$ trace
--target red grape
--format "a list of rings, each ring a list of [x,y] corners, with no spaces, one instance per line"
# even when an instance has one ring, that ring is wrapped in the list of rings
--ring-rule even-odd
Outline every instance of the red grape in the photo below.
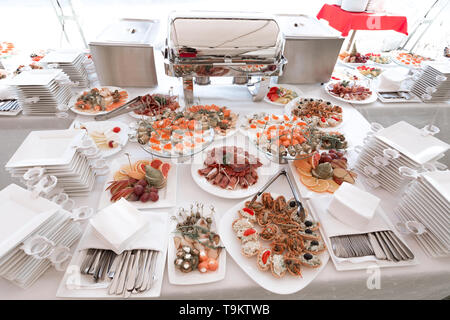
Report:
[[[150,193],[144,192],[146,193],[143,193],[140,197],[140,201],[145,203],[146,202],[150,199]]]
[[[148,185],[147,181],[144,179],[142,179],[138,181],[137,184],[142,186],[145,187]]]
[[[134,187],[133,191],[137,196],[141,196],[144,193],[145,189],[142,185],[138,184],[137,183]]]
[[[332,159],[338,159],[338,155],[335,153],[330,153],[329,157]]]
[[[158,200],[159,199],[159,195],[155,192],[151,192],[149,195],[150,200],[154,202]]]
[[[323,157],[323,162],[332,162],[333,158],[332,160],[331,156],[327,155]]]
[[[149,187],[148,189],[147,187],[147,192],[150,193],[154,192],[152,193],[158,193],[158,189],[157,189],[154,187]]]
[[[336,153],[336,150],[334,149],[330,149],[328,152],[329,154]]]
[[[344,154],[342,152],[338,152],[335,154],[339,157],[337,158],[342,158]]]

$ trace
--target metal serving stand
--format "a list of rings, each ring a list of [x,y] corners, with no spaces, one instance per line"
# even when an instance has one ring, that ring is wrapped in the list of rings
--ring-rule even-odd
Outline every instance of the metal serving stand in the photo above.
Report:
[[[282,75],[282,66],[288,62],[283,55],[283,38],[275,18],[267,15],[255,14],[204,12],[193,11],[188,13],[179,13],[175,12],[169,17],[168,30],[164,51],[164,57],[165,73],[170,76],[182,78],[185,103],[190,106],[194,100],[194,78],[197,85],[211,85],[210,77],[233,77],[233,84],[248,86],[255,102],[263,99],[268,90],[270,77]]]

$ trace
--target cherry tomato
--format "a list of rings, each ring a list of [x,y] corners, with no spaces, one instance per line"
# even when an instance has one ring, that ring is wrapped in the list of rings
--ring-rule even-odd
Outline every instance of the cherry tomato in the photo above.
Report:
[[[264,264],[266,264],[269,257],[271,253],[270,250],[268,250],[264,252],[262,256],[262,260]]]
[[[248,208],[243,208],[243,211],[246,212],[251,215],[254,216],[255,212],[254,214],[254,211]]]
[[[121,131],[121,128],[119,127],[114,127],[113,130],[113,132],[117,133]]]
[[[217,270],[218,266],[218,261],[212,258],[209,258],[207,261],[208,270],[213,271]]]
[[[252,228],[250,228],[246,230],[243,235],[246,236],[248,236],[252,234],[256,233],[256,230]]]

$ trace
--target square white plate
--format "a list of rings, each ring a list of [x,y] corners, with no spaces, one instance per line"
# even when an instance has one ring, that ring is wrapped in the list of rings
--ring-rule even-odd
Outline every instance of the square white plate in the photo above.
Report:
[[[33,232],[55,213],[61,208],[58,205],[41,197],[34,199],[31,192],[20,187],[14,184],[10,184],[0,192],[0,202],[2,206],[0,213],[1,220],[0,225],[0,257],[16,246]]]
[[[73,157],[76,151],[75,145],[77,145],[85,134],[84,132],[76,131],[69,129],[67,130],[58,130],[32,131],[26,138],[8,162],[5,167],[10,168],[28,166],[64,165],[69,164]]]
[[[159,199],[155,202],[150,201],[150,200],[144,203],[140,201],[130,201],[131,204],[138,209],[145,209],[164,208],[176,206],[177,181],[177,164],[166,159],[160,159],[164,162],[170,163],[171,167],[168,174],[167,180],[167,184],[165,188],[158,190]],[[109,186],[108,182],[113,181],[113,177],[115,172],[119,170],[122,165],[128,164],[125,159],[124,161],[113,160],[110,166],[110,171],[108,175],[99,201],[98,210],[100,210],[114,203],[110,201],[111,195],[110,191],[105,189]],[[145,157],[137,157],[132,161],[135,162],[140,159],[145,159]]]

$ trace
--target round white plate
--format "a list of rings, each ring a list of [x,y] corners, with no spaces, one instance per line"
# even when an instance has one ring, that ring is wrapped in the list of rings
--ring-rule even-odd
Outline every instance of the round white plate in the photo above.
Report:
[[[296,107],[296,105],[297,101],[304,98],[305,97],[297,97],[287,104],[285,105],[284,112],[287,116],[291,117],[292,110]],[[344,118],[342,118],[342,120],[337,126],[331,127],[318,127],[318,129],[326,131],[330,131],[330,130],[334,131],[334,129],[341,127],[344,121]],[[316,98],[310,97],[314,99],[318,99],[320,98]],[[335,104],[330,101],[334,106]],[[326,100],[322,99],[325,101],[328,101]]]
[[[87,116],[94,116],[107,113],[110,111],[89,112],[85,112],[80,110],[76,108],[75,107],[74,105],[83,92],[88,91],[89,91],[94,88],[89,88],[91,89],[83,90],[80,91],[70,99],[68,104],[70,108],[71,111],[77,114]],[[112,91],[116,90],[121,91],[126,91],[128,95],[128,96],[124,103],[128,102],[129,100],[129,93],[125,90],[119,87],[109,86],[102,86],[97,88],[107,88]]]
[[[268,103],[274,105],[283,107],[288,104],[285,104],[279,103],[271,101],[267,96],[267,94],[266,93],[263,100]],[[296,89],[290,86],[286,85],[272,85],[274,86],[269,86],[269,91],[271,87],[283,87],[285,88],[293,91],[299,95],[299,94]],[[288,102],[289,104],[292,100],[289,102]],[[294,99],[296,99],[295,97]]]
[[[339,57],[338,60],[339,64],[340,64],[347,67],[354,69],[359,66],[361,66],[365,65],[369,63],[369,59],[366,63],[349,63],[343,62]]]
[[[223,145],[216,145],[210,146],[201,153],[197,154],[194,158],[191,167],[191,174],[196,184],[206,192],[221,198],[232,199],[239,199],[249,197],[258,192],[277,171],[279,169],[279,165],[269,160],[263,153],[259,151],[252,145],[248,145],[248,148],[242,147],[251,154],[257,157],[263,165],[257,169],[258,179],[256,183],[246,189],[244,189],[238,186],[235,190],[222,189],[222,188],[209,182],[206,178],[198,173],[198,170],[204,168],[204,161],[208,151],[215,147],[219,148]]]
[[[93,121],[87,122],[77,122],[76,127],[82,124],[87,128],[89,135],[89,132],[97,131],[102,132],[113,129],[115,127],[120,127],[120,132],[118,133],[120,141],[116,141],[120,144],[115,148],[107,149],[103,149],[99,148],[101,154],[104,158],[109,157],[121,151],[123,147],[127,144],[128,140],[129,127],[125,123],[118,121],[99,121],[101,122]]]
[[[174,262],[176,255],[176,251],[173,239],[175,236],[174,232],[176,227],[177,221],[173,219],[169,219],[169,230],[170,230],[168,246],[167,266],[169,282],[175,285],[192,285],[216,282],[224,279],[226,271],[226,250],[222,247],[218,260],[219,266],[217,270],[213,272],[209,271],[202,273],[196,270],[189,273],[184,273],[176,269],[173,262]],[[218,233],[217,226],[216,217],[213,215],[213,224],[214,232]],[[188,209],[192,202],[177,206]],[[208,206],[204,202],[205,210],[209,210]]]
[[[335,82],[333,81],[327,82],[324,86],[325,91],[332,97],[338,100],[349,103],[354,104],[367,104],[375,102],[377,99],[377,95],[374,89],[372,88],[370,88],[372,92],[372,95],[368,98],[365,100],[360,101],[354,100],[347,100],[337,96],[333,94],[329,91],[329,85]]]
[[[238,210],[243,208],[246,201],[251,199],[246,199],[229,209],[222,217],[219,223],[219,233],[223,243],[227,251],[234,260],[242,269],[245,273],[263,288],[277,294],[291,294],[300,291],[313,281],[326,265],[329,258],[329,254],[327,250],[319,255],[322,261],[322,265],[315,269],[306,267],[302,268],[302,277],[294,277],[287,272],[285,276],[281,278],[275,278],[270,271],[264,272],[258,269],[255,257],[247,258],[241,254],[241,243],[232,230],[232,222],[238,218]],[[264,247],[268,247],[269,242],[261,241]],[[279,196],[274,193],[271,194],[275,197]],[[312,211],[308,210],[310,213],[312,216]],[[312,217],[316,220],[316,217]]]

